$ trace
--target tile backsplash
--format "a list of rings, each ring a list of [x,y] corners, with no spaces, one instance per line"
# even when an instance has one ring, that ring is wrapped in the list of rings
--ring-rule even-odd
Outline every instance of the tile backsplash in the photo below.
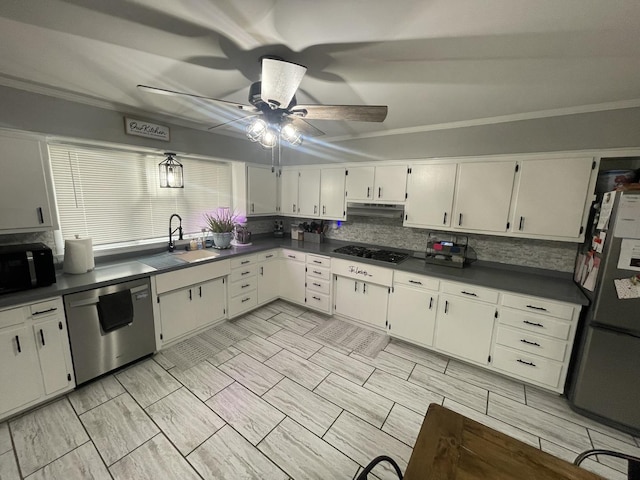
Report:
[[[55,251],[55,243],[53,231],[45,231],[43,232],[31,232],[27,233],[5,234],[0,235],[0,245],[23,244],[34,243],[38,243],[40,242],[45,244],[50,248]]]
[[[565,272],[573,272],[578,245],[574,243],[517,238],[471,234],[467,234],[471,251],[469,257],[475,256],[479,260]],[[401,218],[395,219],[351,215],[348,221],[342,222],[340,228],[335,228],[336,222],[331,222],[332,227],[327,231],[326,237],[331,239],[364,243],[380,246],[425,252],[428,230],[403,227]],[[291,223],[311,222],[307,219],[282,218],[285,232],[289,232]]]

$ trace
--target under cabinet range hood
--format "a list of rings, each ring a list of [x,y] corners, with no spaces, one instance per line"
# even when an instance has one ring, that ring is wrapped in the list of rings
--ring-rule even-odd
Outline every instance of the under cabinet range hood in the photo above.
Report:
[[[396,218],[401,219],[404,214],[404,205],[390,204],[359,203],[358,203],[347,202],[347,216],[352,215],[373,217]]]

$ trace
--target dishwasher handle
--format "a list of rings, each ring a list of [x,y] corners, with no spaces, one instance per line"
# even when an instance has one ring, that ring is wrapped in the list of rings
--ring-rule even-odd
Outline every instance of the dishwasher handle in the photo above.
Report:
[[[96,305],[99,303],[99,296],[95,296],[97,297],[92,297],[87,299],[70,302],[69,307],[74,308],[85,306]],[[149,285],[142,285],[129,289],[132,295],[140,293],[145,291],[149,289]]]

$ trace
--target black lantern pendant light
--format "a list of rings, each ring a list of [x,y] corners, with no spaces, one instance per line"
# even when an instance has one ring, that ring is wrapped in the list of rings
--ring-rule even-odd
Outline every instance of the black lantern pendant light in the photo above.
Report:
[[[167,158],[159,164],[160,188],[184,188],[183,177],[183,166],[174,157],[176,153],[164,152]]]

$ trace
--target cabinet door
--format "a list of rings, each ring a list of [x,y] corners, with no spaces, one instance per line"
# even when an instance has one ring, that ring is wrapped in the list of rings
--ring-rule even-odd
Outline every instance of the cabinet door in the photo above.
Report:
[[[280,296],[290,301],[301,304],[304,304],[305,296],[305,263],[293,260],[282,260],[280,263],[281,276],[280,277],[281,282],[280,285],[281,289]]]
[[[32,332],[31,327],[17,326],[0,330],[0,385],[2,385],[2,392],[0,396],[0,414],[7,412],[40,398],[43,394],[42,376],[40,370],[39,363]]]
[[[421,345],[432,346],[433,340],[438,299],[439,294],[401,285],[395,285],[392,293],[389,298],[389,308],[388,317],[390,334]]]
[[[374,185],[374,177],[375,167],[350,167],[346,176],[346,197],[347,201],[372,201],[374,197],[373,187]]]
[[[248,184],[248,201],[247,210],[249,215],[256,215],[273,214],[277,213],[277,180],[276,173],[267,168],[247,166]]]
[[[495,306],[442,294],[439,300],[436,327],[435,346],[439,349],[457,356],[483,364],[488,364],[488,359],[492,337],[496,308]]]
[[[281,213],[287,215],[295,215],[299,212],[298,197],[298,170],[283,170],[280,177],[281,185],[281,200],[280,204],[281,208]]]
[[[185,334],[196,328],[198,312],[198,304],[195,300],[192,287],[169,292],[160,296],[160,310],[162,330],[162,339],[165,343]]]
[[[320,216],[320,169],[311,169],[309,170],[301,170],[299,173],[298,192],[299,210],[299,214],[303,216],[313,216],[317,218]]]
[[[404,202],[406,193],[407,168],[404,164],[399,166],[385,166],[375,167],[374,200],[382,202]]]
[[[336,276],[334,282],[334,312],[341,315],[357,319],[362,317],[361,313],[363,298],[362,290],[364,282],[344,277]]]
[[[321,210],[321,218],[336,219],[345,219],[345,168],[329,168],[321,170],[320,198]]]
[[[39,322],[33,326],[37,348],[44,384],[45,394],[49,395],[61,390],[66,389],[71,383],[70,377],[71,371],[69,342],[66,330],[64,326],[64,320],[56,316],[48,320]]]
[[[193,328],[199,328],[216,321],[225,318],[226,314],[226,295],[225,286],[223,278],[218,278],[193,287],[193,293],[196,297],[198,314],[196,316],[196,323]]]
[[[501,232],[507,231],[507,226],[515,173],[516,162],[507,161],[505,162],[484,162],[462,163],[458,166],[458,170],[453,227],[462,230],[479,230]]]
[[[538,236],[557,236],[578,239],[581,235],[581,229],[588,190],[592,172],[593,159],[589,156],[580,158],[560,158],[541,160],[527,160],[520,162],[516,190],[514,215],[511,225],[512,231]]]
[[[405,209],[406,214],[404,224],[406,226],[435,227],[449,227],[451,223],[453,201],[457,168],[457,164],[435,164],[433,165],[420,165],[412,166],[407,182],[407,199]]]
[[[271,301],[279,296],[280,288],[280,260],[270,260],[272,261],[261,262],[258,267],[258,282],[257,286],[258,294],[258,304],[263,304]]]
[[[386,328],[389,287],[363,282],[362,288],[361,315],[358,319],[379,328]]]
[[[42,159],[41,144],[36,140],[31,139],[0,136],[0,151],[2,155],[2,176],[0,180],[0,229],[9,230],[19,229],[32,230],[43,230],[54,226],[48,198],[48,193]]]

